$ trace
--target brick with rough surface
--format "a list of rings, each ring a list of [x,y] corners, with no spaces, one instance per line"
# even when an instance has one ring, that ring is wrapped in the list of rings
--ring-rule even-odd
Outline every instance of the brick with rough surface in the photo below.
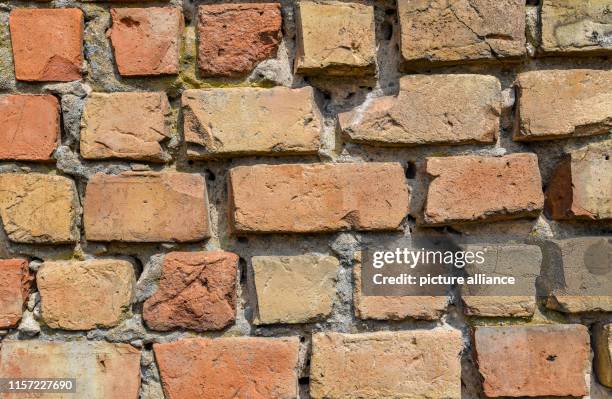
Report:
[[[143,313],[143,318],[150,329],[161,331],[166,331],[179,328],[201,331],[220,330],[234,322],[236,315],[236,285],[238,262],[238,256],[232,253],[220,251],[211,252],[173,252],[165,255],[158,290],[144,302]]]
[[[297,32],[297,47],[294,68],[296,73],[310,75],[324,74],[348,76],[353,75],[374,75],[376,50],[374,16],[373,6],[355,2],[321,1],[307,1],[303,0],[297,3],[296,16]]]
[[[316,320],[320,320],[330,315],[336,291],[335,285],[339,268],[339,263],[337,259],[329,256],[302,255],[281,257],[275,256],[254,256],[252,261],[257,299],[258,315],[255,321],[257,324],[294,323],[304,323]]]
[[[406,65],[422,65],[453,64],[476,61],[519,58],[525,54],[525,0],[434,0],[428,1],[398,0],[398,12],[400,28],[401,55]]]
[[[0,329],[3,329],[16,327],[21,319],[24,305],[28,298],[32,278],[31,278],[28,267],[28,261],[21,259],[7,259],[5,260],[0,260]]]
[[[461,332],[454,330],[436,329],[425,331],[381,332],[360,334],[318,333],[313,336],[313,345],[310,372],[310,394],[313,399],[368,399],[391,398],[440,398],[457,399],[461,397],[461,374],[460,355],[462,348]]]
[[[341,164],[308,164],[239,166],[230,170],[230,199],[232,224],[235,232],[257,232],[261,233],[284,232],[324,232],[353,229],[358,230],[396,230],[408,212],[408,191],[403,170],[398,163],[345,163]]]
[[[21,378],[25,379],[32,378],[76,378],[76,393],[52,396],[67,398],[106,399],[137,399],[139,395],[140,383],[140,364],[141,352],[128,344],[114,344],[103,342],[74,341],[66,342],[16,341],[4,340],[0,353],[0,373],[1,377]],[[23,393],[1,395],[3,399],[16,399],[25,398]]]
[[[594,54],[608,54],[612,52],[612,5],[609,0],[544,0],[541,7],[542,51],[547,54],[564,54],[571,53]]]
[[[144,93],[132,92],[130,93],[94,93],[87,98],[81,122],[80,151],[82,156],[87,159],[105,159],[114,158],[162,162],[169,159],[169,155],[165,152],[160,143],[169,139],[172,134],[169,117],[171,113],[169,102],[165,93]]]
[[[612,324],[599,324],[594,327],[594,350],[595,354],[594,365],[598,380],[602,385],[612,388]]]
[[[480,143],[492,143],[496,140],[501,110],[501,88],[499,80],[492,76],[452,74],[454,75],[416,75],[403,77],[400,81],[400,90],[398,95],[369,99],[352,111],[340,114],[339,118],[342,131],[353,141],[386,145],[455,144]]]
[[[590,366],[590,339],[588,329],[581,325],[541,325],[535,326],[488,327],[476,327],[474,337],[478,368],[483,378],[484,393],[489,397],[560,396],[574,396],[581,397],[588,394],[585,376]]]
[[[10,13],[10,24],[11,40],[16,79],[26,81],[68,81],[77,80],[81,78],[84,19],[83,12],[77,8],[55,9],[34,9],[16,8]]]
[[[179,57],[182,33],[184,25],[182,12],[179,8],[163,7],[164,8],[152,7],[148,8],[111,8],[112,26],[109,35],[111,41],[118,70],[122,76],[149,76],[169,74],[175,74],[179,72]]]
[[[538,216],[543,206],[543,197],[541,179],[536,154],[517,153],[501,157],[471,156],[437,157],[427,158],[427,172],[430,177],[430,181],[424,213],[424,224],[443,225],[481,221],[494,221]]]
[[[215,4],[203,5],[198,8],[198,67],[202,75],[206,77],[226,77],[235,78],[243,76],[251,72],[257,64],[275,55],[282,36],[281,28],[282,22],[280,3],[244,3],[242,4]]]
[[[199,90],[186,90],[183,94],[182,101],[184,120],[185,140],[188,146],[187,155],[193,159],[208,158],[218,156],[233,156],[259,154],[275,155],[300,154],[313,154],[318,151],[320,144],[320,133],[323,123],[319,110],[315,102],[313,89],[309,87],[295,89],[276,87],[271,89],[253,88],[234,88]]]
[[[547,186],[545,208],[550,218],[557,220],[577,219],[598,220],[607,220],[612,219],[612,163],[610,157],[612,153],[612,139],[604,142],[592,144],[567,154],[557,166]]]
[[[12,173],[8,174],[0,174],[0,215],[5,232],[10,240],[18,243],[43,244],[64,244],[78,241],[79,233],[77,222],[81,212],[75,183],[70,179],[59,176],[34,173],[27,174]]]
[[[86,189],[84,208],[84,218],[85,234],[88,240],[97,241],[157,242],[175,241],[180,242],[198,241],[209,237],[207,194],[204,178],[196,174],[169,172],[162,173],[148,172],[127,172],[120,175],[112,175],[98,174],[91,178]]]
[[[14,160],[47,161],[51,160],[53,152],[58,144],[60,133],[59,103],[55,97],[50,95],[7,95],[0,97],[0,160]]]
[[[129,313],[135,282],[135,276],[133,267],[129,262],[111,259],[80,261],[45,262],[38,270],[36,280],[41,299],[41,311],[43,323],[52,328],[70,330],[87,330],[95,328],[108,328],[116,325]]]
[[[519,74],[516,81],[518,109],[516,113],[514,140],[519,141],[547,140],[551,139],[606,134],[612,131],[612,71],[600,70],[570,69],[568,70],[552,70],[532,71]]]
[[[243,338],[185,339],[170,343],[155,344],[153,348],[160,372],[162,386],[167,399],[202,398],[229,399],[271,398],[278,399],[298,399],[298,379],[297,370],[299,343],[298,338],[272,338],[244,337]]]

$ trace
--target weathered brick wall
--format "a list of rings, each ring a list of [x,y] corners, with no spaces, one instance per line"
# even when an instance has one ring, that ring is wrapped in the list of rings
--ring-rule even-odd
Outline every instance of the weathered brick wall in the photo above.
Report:
[[[558,296],[536,299],[536,279],[526,280],[532,296],[371,297],[361,293],[361,250],[364,242],[382,244],[403,236],[411,239],[442,235],[496,248],[498,262],[484,267],[520,269],[550,279],[577,276],[572,289],[585,291],[602,281],[580,280],[594,251],[607,260],[600,274],[609,279],[612,207],[612,67],[612,2],[608,0],[383,0],[371,2],[284,0],[279,3],[191,1],[120,3],[56,0],[35,2],[0,1],[0,360],[0,377],[77,377],[78,394],[68,397],[118,399],[462,398],[546,396],[612,398],[612,300],[610,296]]]

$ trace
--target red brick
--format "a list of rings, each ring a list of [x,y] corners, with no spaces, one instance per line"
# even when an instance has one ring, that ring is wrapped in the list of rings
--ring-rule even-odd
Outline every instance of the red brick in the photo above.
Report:
[[[10,28],[16,79],[27,81],[68,81],[77,80],[81,78],[84,19],[82,11],[78,9],[16,9],[10,13]]]
[[[56,98],[50,95],[7,95],[0,98],[0,160],[16,160],[45,161],[49,160],[58,143],[60,132],[59,104]]]
[[[28,297],[30,285],[32,279],[29,273],[28,262],[20,259],[11,259],[7,260],[0,260],[0,329],[16,327],[21,319],[24,304]]]
[[[484,394],[489,397],[558,396],[574,396],[581,397],[588,394],[585,375],[590,368],[590,339],[588,329],[581,325],[542,325],[538,326],[493,327],[477,327],[474,336],[478,367],[483,379]]]
[[[153,296],[145,301],[143,311],[143,317],[150,329],[161,331],[165,331],[177,328],[183,328],[199,331],[220,330],[232,323],[235,319],[236,313],[236,285],[238,256],[232,253],[220,251],[212,252],[175,252],[167,254],[164,258],[161,277],[158,289]]]
[[[198,65],[201,75],[209,77],[239,77],[251,72],[258,63],[275,55],[278,46],[282,38],[281,28],[282,18],[279,3],[256,3],[252,4],[217,4],[200,6],[198,10],[198,23],[197,27],[199,40],[198,53]]]
[[[87,186],[84,207],[84,223],[87,240],[100,241],[155,242],[175,241],[184,242],[201,240],[209,236],[206,186],[204,179],[200,175],[181,173],[128,172],[117,176],[112,175],[98,174],[91,178]]]
[[[268,399],[297,399],[298,392],[297,369],[299,342],[297,338],[265,338],[245,337],[247,338],[191,339],[181,340],[176,342],[154,345],[155,356],[159,367],[163,389],[167,399],[203,398],[230,399],[238,398],[245,399],[255,398]]]
[[[390,230],[398,228],[408,209],[408,191],[403,170],[398,163],[346,163],[344,164],[308,164],[243,166],[234,168],[230,171],[230,186],[231,216],[234,229],[238,232],[322,232],[352,229],[361,230]]]
[[[179,57],[181,38],[184,25],[183,17],[179,8],[117,8],[111,9],[113,25],[110,31],[110,37],[114,52],[115,59],[120,74],[124,76],[140,76],[170,74],[176,74],[179,70]]]
[[[524,153],[498,157],[468,156],[442,157],[432,157],[427,159],[427,172],[431,179],[428,192],[423,221],[428,224],[448,224],[487,220],[502,220],[538,216],[543,206],[543,197],[541,179],[536,155]]]

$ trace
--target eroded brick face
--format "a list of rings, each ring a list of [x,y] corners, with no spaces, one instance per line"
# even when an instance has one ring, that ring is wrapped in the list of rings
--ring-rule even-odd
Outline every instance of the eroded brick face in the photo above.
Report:
[[[60,127],[59,104],[56,98],[50,95],[8,95],[0,97],[0,160],[15,160],[50,161],[53,152],[57,146],[60,134]]]
[[[22,259],[9,259],[5,260],[0,260],[0,328],[11,328],[16,326],[19,322],[22,316],[23,309],[29,293],[32,278],[31,278],[28,267],[28,262]]]
[[[251,72],[258,63],[274,56],[282,37],[281,29],[282,17],[279,3],[246,3],[244,4],[221,4],[203,5],[198,8],[198,21],[197,28],[199,41],[198,52],[198,67],[201,74],[206,77],[226,77],[235,78],[243,76]]]
[[[594,327],[594,336],[595,362],[594,360],[595,369],[599,382],[604,385],[612,388],[612,324],[599,324]]]
[[[16,79],[27,81],[68,81],[77,80],[81,78],[84,19],[82,11],[78,9],[31,9],[17,8],[11,12],[10,19],[11,40]]]
[[[154,330],[165,331],[181,328],[198,331],[220,330],[229,325],[236,319],[236,287],[238,256],[232,253],[220,251],[210,252],[173,252],[164,257],[161,277],[158,289],[153,296],[144,302],[143,317],[149,327]]]
[[[283,399],[298,399],[298,379],[297,370],[299,343],[298,338],[266,338],[246,337],[248,338],[187,339],[174,342],[154,345],[155,356],[159,366],[162,385],[167,398],[172,399],[211,397],[219,399],[246,398],[257,397]]]

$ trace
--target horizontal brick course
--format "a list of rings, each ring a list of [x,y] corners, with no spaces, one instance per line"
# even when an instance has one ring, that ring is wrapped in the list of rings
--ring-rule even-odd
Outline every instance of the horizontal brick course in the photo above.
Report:
[[[0,329],[15,327],[21,319],[25,303],[28,298],[32,278],[29,272],[27,261],[22,259],[9,259],[5,260],[0,260]]]

